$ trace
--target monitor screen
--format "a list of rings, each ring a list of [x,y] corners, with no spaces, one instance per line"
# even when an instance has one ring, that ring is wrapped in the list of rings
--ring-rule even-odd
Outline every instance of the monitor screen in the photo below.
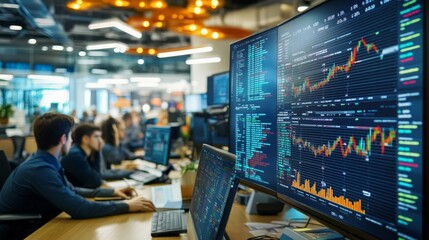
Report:
[[[215,74],[207,78],[207,103],[209,106],[216,105],[223,105],[228,104],[229,100],[229,72],[225,72],[221,73]]]
[[[158,164],[164,165],[168,165],[171,137],[171,128],[168,126],[162,126],[148,125],[145,130],[144,153],[145,151],[144,158],[146,160]]]
[[[261,187],[265,190],[275,195],[276,187],[276,150],[277,138],[276,134],[277,130],[276,125],[276,71],[277,49],[277,29],[273,28],[266,31],[259,33],[237,42],[231,44],[230,49],[231,54],[230,59],[231,85],[230,112],[230,134],[229,145],[230,151],[236,155],[236,167],[237,175],[245,182],[249,184],[254,184],[256,188]]]
[[[207,239],[222,239],[224,234],[226,225],[235,196],[238,185],[234,170],[235,159],[233,154],[208,145],[203,145],[200,158],[190,210],[191,219],[195,234],[196,239],[206,240]]]
[[[201,112],[205,109],[207,108],[207,94],[189,94],[185,95],[185,111],[186,113]]]
[[[427,63],[423,63],[424,35],[423,20],[428,11],[424,0],[363,0],[332,0],[324,3],[278,26],[277,104],[278,154],[278,192],[280,197],[304,209],[354,236],[365,239],[423,239],[423,178],[424,170],[423,156],[423,69],[427,68]]]

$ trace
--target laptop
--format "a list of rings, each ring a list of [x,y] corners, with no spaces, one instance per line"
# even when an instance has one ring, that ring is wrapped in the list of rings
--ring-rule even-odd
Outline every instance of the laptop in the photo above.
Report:
[[[169,210],[178,209],[182,209],[188,212],[190,205],[190,200],[182,200],[181,188],[180,184],[177,183],[173,184],[151,187],[152,201],[156,207],[157,211]]]
[[[204,144],[202,148],[200,160],[191,205],[189,210],[191,222],[191,226],[194,230],[192,236],[187,236],[195,239],[223,239],[227,222],[238,186],[238,180],[234,172],[235,160],[235,156],[229,152]],[[177,210],[179,211],[173,211],[155,212],[152,221],[152,231],[151,233],[152,237],[177,235],[187,231],[185,211]]]
[[[163,182],[168,180],[167,174],[166,170],[169,169],[169,155],[171,143],[171,128],[168,126],[162,126],[148,125],[145,132],[144,151],[145,151],[144,160],[151,164],[140,165],[135,172],[130,175],[131,179],[144,183]]]

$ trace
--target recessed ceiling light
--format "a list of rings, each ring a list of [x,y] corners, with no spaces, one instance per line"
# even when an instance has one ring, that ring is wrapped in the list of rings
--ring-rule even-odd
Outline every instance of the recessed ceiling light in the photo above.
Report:
[[[144,63],[144,59],[138,59],[138,61],[137,61],[139,65],[145,64]]]
[[[44,46],[40,49],[43,51],[48,51],[49,48],[46,46]]]
[[[67,47],[66,50],[68,52],[72,52],[73,51],[73,47]]]
[[[11,30],[18,31],[22,30],[22,26],[18,25],[10,25],[9,28]]]
[[[29,39],[28,42],[30,44],[36,44],[37,42],[37,40],[35,39]]]
[[[84,57],[82,56],[86,56],[86,52],[84,51],[79,51],[78,55],[79,53],[79,56]]]

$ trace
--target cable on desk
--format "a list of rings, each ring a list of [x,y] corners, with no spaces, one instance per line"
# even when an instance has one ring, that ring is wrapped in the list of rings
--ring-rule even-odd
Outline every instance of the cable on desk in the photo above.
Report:
[[[257,236],[246,239],[248,240],[278,240],[278,238],[266,235],[259,235],[261,236]]]

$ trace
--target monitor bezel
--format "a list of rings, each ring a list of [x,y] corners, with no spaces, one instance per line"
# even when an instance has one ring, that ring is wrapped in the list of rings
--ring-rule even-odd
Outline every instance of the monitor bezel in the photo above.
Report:
[[[277,198],[311,216],[314,217],[322,223],[347,237],[354,239],[378,239],[378,238],[351,225],[342,222],[333,218],[331,218],[327,215],[317,211],[313,208],[297,201],[283,194],[277,193]],[[308,13],[330,1],[331,0],[322,0],[315,5],[306,10],[306,11],[292,17],[278,24],[276,28],[288,23]],[[427,44],[423,46],[423,53],[425,53],[423,57],[423,75],[424,81],[429,79],[429,71],[425,71],[429,68],[429,49]],[[423,218],[422,223],[422,228],[428,224],[429,220],[426,216],[429,216],[429,206],[423,202],[429,197],[429,191],[422,191],[423,198],[422,202],[423,206],[422,213]],[[423,174],[429,171],[429,163],[424,162],[422,168],[423,175],[422,188],[423,190],[429,188],[429,177]],[[428,94],[426,94],[429,90],[429,84],[424,84],[426,82],[423,82],[423,97],[422,98],[423,110],[429,113],[429,104],[425,100]],[[429,144],[423,139],[423,159],[426,159],[429,155]],[[429,128],[424,128],[425,124],[428,124],[428,116],[423,115],[423,131],[425,136],[429,136]],[[422,14],[424,19],[423,22],[423,31],[429,27],[429,19],[426,14]],[[426,1],[422,1],[424,13],[429,13],[429,5]],[[423,42],[428,43],[429,41],[429,32],[423,32]],[[422,235],[423,239],[427,238],[429,235],[422,230]]]
[[[162,162],[164,163],[155,162],[151,159],[147,159],[146,155],[144,155],[144,160],[148,161],[149,162],[154,163],[158,165],[168,166],[169,164],[170,155],[171,147],[171,127],[169,126],[163,126],[151,125],[147,125],[145,130],[145,134],[146,136],[147,131],[151,129],[160,129],[164,130],[168,129],[169,133],[168,148],[166,161]],[[146,142],[144,144],[144,149],[146,145]],[[146,141],[146,137],[145,140]]]
[[[230,214],[235,197],[236,192],[238,187],[238,180],[234,170],[232,173],[235,177],[233,181],[233,186],[229,190],[226,205],[225,203],[225,208],[223,212],[221,220],[219,224],[217,235],[215,239],[222,239],[226,231],[226,227]],[[220,155],[228,161],[234,161],[234,169],[235,167],[235,155],[231,153],[226,151],[207,144],[203,144],[201,152],[207,150],[210,152],[215,153]],[[189,216],[193,235],[191,239],[199,239],[198,235],[196,234],[196,230],[194,222],[194,217],[192,209],[192,204],[195,204],[192,200],[191,205],[189,212]],[[193,195],[197,189],[194,187]],[[235,196],[231,196],[232,193]]]
[[[207,106],[214,106],[227,105],[230,103],[219,104],[215,104],[213,103],[214,99],[214,80],[213,82],[214,77],[228,73],[229,77],[228,82],[228,87],[230,87],[230,81],[231,83],[230,76],[231,78],[229,71],[225,71],[221,72],[215,73],[207,77],[207,90],[206,88],[207,96]],[[228,100],[229,101],[230,99],[230,95],[229,93]],[[213,91],[209,91],[210,88]],[[229,92],[230,94],[230,89]]]
[[[231,43],[230,46],[230,68],[229,75],[230,73],[229,80],[230,78],[229,85],[230,92],[229,97],[229,101],[230,111],[229,118],[229,122],[230,124],[232,119],[231,108],[232,96],[231,92],[233,88],[232,85],[232,78],[231,74],[232,64],[231,57],[232,49],[234,45],[250,38],[256,37],[269,31],[275,31],[277,34],[277,26],[275,26],[252,34],[247,37]],[[277,189],[274,190],[264,186],[245,179],[237,175],[237,176],[240,180],[240,184],[244,185],[264,193],[268,194],[272,196],[277,197]],[[232,133],[235,129],[236,128],[230,126],[229,145],[228,147],[230,152],[231,152],[232,137]],[[275,184],[277,185],[277,181]],[[277,171],[276,174],[277,176]]]

